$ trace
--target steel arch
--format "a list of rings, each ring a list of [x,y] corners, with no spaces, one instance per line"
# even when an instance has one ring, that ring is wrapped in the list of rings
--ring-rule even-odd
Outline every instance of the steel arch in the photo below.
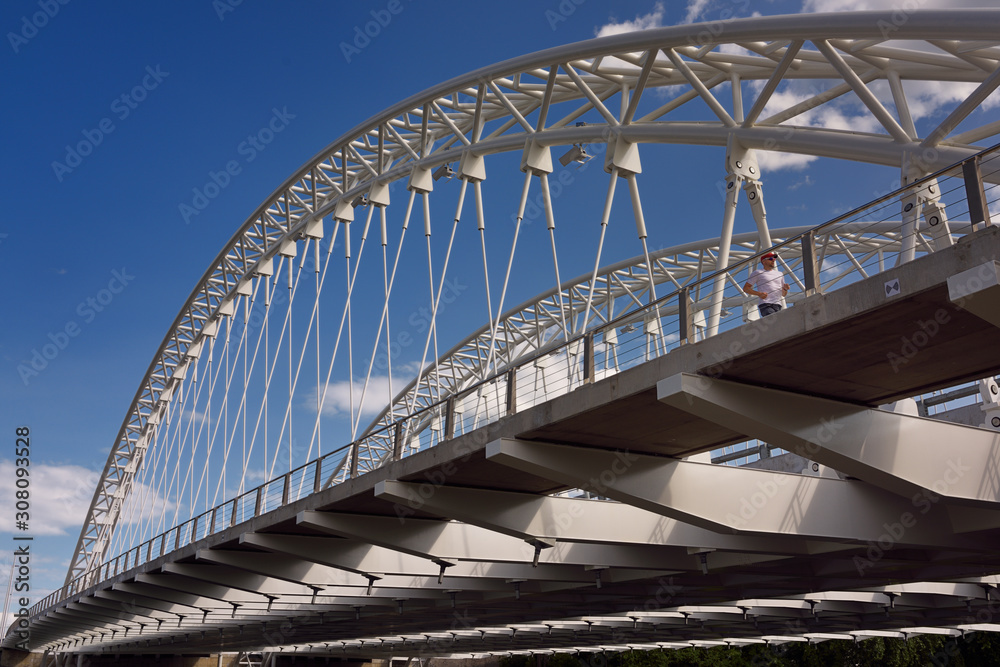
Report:
[[[240,228],[204,274],[170,328],[140,384],[102,474],[67,575],[67,581],[93,569],[111,554],[107,552],[122,508],[187,367],[233,303],[295,245],[321,238],[323,218],[345,223],[353,219],[356,198],[385,212],[389,184],[407,179],[409,189],[426,197],[433,189],[432,171],[456,162],[463,183],[478,185],[485,177],[485,161],[493,155],[522,151],[527,181],[551,171],[551,147],[593,143],[608,144],[609,168],[637,174],[630,148],[647,144],[678,143],[725,147],[732,151],[774,150],[858,161],[901,168],[905,177],[922,175],[976,153],[982,141],[1000,132],[997,122],[956,130],[1000,83],[996,37],[1000,12],[993,10],[950,11],[913,13],[897,26],[891,14],[874,12],[758,18],[655,30],[569,45],[518,58],[459,77],[410,98],[343,134],[279,186]],[[969,83],[973,89],[925,137],[917,134],[908,109],[905,81]],[[811,125],[809,114],[846,96],[855,95],[869,112],[875,131],[853,132]],[[778,87],[799,80],[831,83],[819,92],[774,110]],[[674,120],[672,114],[693,99],[702,101],[703,120]],[[895,106],[895,116],[867,85],[884,81]],[[711,91],[724,84],[739,92],[726,108]],[[672,90],[674,98],[652,109],[654,90]],[[744,85],[757,96],[748,110],[742,107]],[[722,246],[738,240],[723,233]],[[920,50],[899,43],[921,42]]]

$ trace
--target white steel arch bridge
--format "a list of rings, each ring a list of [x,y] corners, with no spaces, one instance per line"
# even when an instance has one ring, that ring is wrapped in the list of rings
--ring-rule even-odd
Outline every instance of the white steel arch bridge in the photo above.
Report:
[[[413,96],[342,135],[286,180],[242,225],[200,280],[158,349],[122,425],[92,502],[63,588],[34,608],[32,650],[140,652],[215,626],[220,650],[242,645],[225,631],[264,619],[258,647],[278,607],[291,616],[359,607],[313,581],[307,601],[266,594],[263,607],[250,602],[162,601],[151,611],[101,612],[87,628],[73,607],[96,591],[138,584],[150,564],[251,521],[259,530],[259,518],[479,429],[495,428],[508,416],[756,320],[755,310],[740,288],[761,251],[776,246],[792,287],[788,307],[944,250],[987,225],[997,167],[986,149],[1000,133],[1000,121],[982,122],[981,106],[1000,84],[1000,9],[769,17],[667,28],[600,39],[539,52],[470,73]],[[886,166],[903,188],[820,227],[814,224],[774,229],[767,223],[760,150]],[[719,196],[704,205],[721,232],[708,241],[664,242],[686,223],[663,209],[661,190],[672,181],[671,145],[699,145],[719,155]],[[380,654],[389,636],[354,628],[355,637],[338,637],[338,649],[356,655]],[[930,121],[916,116],[921,94],[944,87],[959,92],[945,114]],[[901,592],[886,590],[828,594],[855,607],[891,605]],[[401,601],[417,594],[378,583],[388,575],[353,569],[367,580],[367,597]],[[660,618],[726,618],[734,607],[674,609],[665,604]],[[969,582],[935,583],[942,595],[968,601]],[[576,617],[565,609],[561,623],[613,628],[618,621]],[[537,541],[525,557],[527,569],[559,550]],[[734,231],[741,189],[755,230]],[[521,576],[503,575],[500,587],[519,600]],[[851,130],[830,123],[849,107],[859,113]],[[754,608],[799,609],[804,600],[750,604]],[[604,563],[593,562],[584,578],[600,587]],[[443,587],[454,563],[441,560],[437,582]],[[476,623],[484,651],[489,652],[487,623]],[[203,610],[201,618],[171,606]],[[657,643],[652,630],[639,643]]]

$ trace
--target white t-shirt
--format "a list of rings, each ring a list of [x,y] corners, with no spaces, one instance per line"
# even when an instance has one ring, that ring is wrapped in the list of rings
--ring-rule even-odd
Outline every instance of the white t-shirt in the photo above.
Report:
[[[783,273],[775,269],[769,270],[756,269],[750,276],[748,281],[755,290],[761,292],[765,292],[766,296],[760,300],[763,303],[767,303],[780,304],[782,299]]]

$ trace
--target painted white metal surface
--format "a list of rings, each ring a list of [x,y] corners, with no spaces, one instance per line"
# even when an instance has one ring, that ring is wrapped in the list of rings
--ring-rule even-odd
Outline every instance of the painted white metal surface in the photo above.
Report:
[[[620,35],[536,53],[468,74],[409,98],[340,136],[282,184],[241,226],[196,286],[155,355],[114,443],[66,578],[80,588],[219,530],[380,466],[397,452],[392,425],[406,418],[404,455],[504,416],[504,381],[475,385],[526,360],[517,400],[527,406],[582,383],[578,347],[550,356],[547,351],[581,333],[600,330],[598,378],[667,352],[676,341],[677,301],[646,314],[638,308],[807,230],[768,228],[756,151],[774,150],[888,166],[907,183],[977,153],[1000,132],[996,124],[976,126],[973,111],[1000,83],[1000,10],[913,12],[898,26],[889,14],[868,12],[759,18],[728,22],[705,38],[697,25]],[[563,498],[514,498],[443,488],[427,505],[460,522],[439,526],[415,519],[400,536],[383,523],[302,514],[297,523],[345,538],[343,548],[319,554],[315,545],[246,532],[242,541],[266,552],[255,557],[204,548],[197,563],[165,563],[162,574],[142,574],[119,589],[137,598],[127,614],[105,612],[120,601],[108,593],[52,611],[42,626],[64,629],[75,649],[121,641],[130,631],[165,638],[164,623],[201,635],[238,617],[260,624],[322,600],[329,609],[402,606],[405,598],[447,593],[441,572],[500,596],[587,581],[621,582],[702,564],[766,562],[802,553],[837,553],[839,540],[879,540],[879,522],[894,515],[893,495],[935,485],[907,462],[869,456],[842,442],[830,465],[849,468],[880,489],[819,477],[804,478],[738,529],[750,536],[728,534],[724,499],[749,498],[770,474],[685,463],[646,464],[650,477],[676,476],[678,481],[654,493],[656,484],[623,476],[613,489],[627,505]],[[831,227],[816,238],[821,284],[827,290],[951,244],[970,227],[961,182],[946,174],[913,193]],[[650,169],[657,151],[678,143],[725,149],[728,196],[718,215],[720,238],[651,251],[646,239],[656,223],[641,193],[664,179]],[[609,173],[599,240],[576,278],[566,280],[568,228],[558,214],[551,154],[587,146]],[[912,591],[873,594],[817,592],[808,611],[797,601],[745,601],[748,605],[680,606],[661,615],[553,619],[540,625],[617,625],[738,619],[795,609],[805,618],[821,606],[903,604]],[[546,258],[549,289],[537,288],[528,299],[508,284],[538,265],[503,247],[490,265],[485,229],[513,215],[516,230],[531,216],[530,203],[546,232],[524,241]],[[743,321],[740,268],[691,294],[693,335],[706,336]],[[482,276],[475,284],[484,325],[464,338],[448,331],[447,309],[458,290],[448,269],[455,252],[483,256]],[[397,291],[426,280],[428,312],[416,311],[427,335],[409,343],[423,355],[413,380],[394,382],[392,345],[381,358],[377,341],[389,341],[413,308]],[[915,132],[907,82],[969,83],[971,89],[925,137]],[[329,450],[320,425],[329,385],[345,377],[353,436],[368,435],[327,463],[298,468]],[[501,447],[496,458],[567,482],[583,480],[603,462],[580,457],[570,466]],[[862,101],[876,129],[864,133],[823,126],[815,114],[847,97]],[[503,215],[493,212],[490,196],[505,154],[521,155],[522,189],[504,195]],[[855,502],[867,521],[847,527],[828,515],[782,518],[806,499],[812,506]],[[990,524],[996,485],[968,483],[955,493],[988,508],[962,517],[970,531]],[[968,548],[959,535],[937,535],[930,519],[907,535],[917,545]],[[805,274],[798,242],[782,250],[782,263],[802,296]],[[378,400],[384,409],[365,430],[360,421],[380,368],[389,371]],[[733,234],[732,219],[742,189],[755,219],[754,233]],[[364,656],[366,644],[407,652],[407,638],[387,636],[341,642]],[[380,322],[357,323],[351,304],[382,303]],[[404,502],[420,489],[388,480],[378,493]],[[636,227],[607,224],[615,199],[631,209]],[[915,418],[880,414],[879,439]],[[723,482],[729,494],[707,504],[697,487]],[[955,589],[920,593],[964,600],[969,582],[950,582]],[[788,101],[780,94],[801,81],[815,84],[811,92]],[[799,641],[808,634],[763,635],[768,642]],[[500,633],[506,642],[520,630],[483,627],[479,634]],[[308,401],[317,416],[303,424],[297,408]],[[453,423],[438,401],[455,396]],[[803,416],[818,416],[815,404],[803,401]],[[612,558],[630,572],[603,570]],[[983,171],[987,184],[1000,181],[993,169]],[[582,514],[563,529],[559,518]],[[846,635],[814,633],[816,640]]]

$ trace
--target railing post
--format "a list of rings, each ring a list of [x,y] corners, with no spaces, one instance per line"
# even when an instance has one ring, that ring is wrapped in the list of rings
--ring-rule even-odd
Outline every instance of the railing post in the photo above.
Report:
[[[801,240],[802,267],[803,273],[803,281],[806,296],[816,293],[819,288],[818,271],[815,249],[815,232],[811,230],[802,235]]]
[[[175,539],[174,550],[179,549],[183,524],[180,524],[175,531]]]
[[[351,449],[351,463],[350,474],[351,478],[356,478],[358,475],[358,465],[359,443],[356,439],[352,444]]]
[[[212,509],[211,514],[210,522],[207,535],[213,534],[215,531],[215,524],[216,524],[218,505]]]
[[[683,287],[678,294],[678,308],[679,344],[682,345],[689,343],[693,335],[693,321],[691,315],[691,307],[688,287]]]
[[[282,497],[282,506],[288,505],[290,494],[290,483],[291,481],[290,476],[291,472],[284,474]]]
[[[255,508],[254,515],[255,517],[260,515],[262,504],[262,499],[263,485],[257,487],[256,491]]]
[[[584,383],[592,383],[594,378],[595,361],[594,358],[594,334],[592,330],[586,334],[584,338],[583,361],[583,377]]]
[[[393,443],[393,460],[399,460],[402,456],[403,440],[403,420],[399,420],[394,424]]]
[[[192,544],[197,541],[197,531],[199,520],[202,517],[198,516],[192,520],[191,536],[190,537],[189,544]]]
[[[244,496],[237,496],[233,502],[233,508],[230,521],[230,527],[236,525],[237,516],[240,503],[240,499]]]
[[[987,204],[978,157],[974,157],[962,162],[963,173],[969,210],[970,220],[974,230],[977,223],[982,222],[987,226],[992,225]]]
[[[454,407],[455,397],[452,395],[447,398],[445,404],[445,409],[444,440],[451,440],[454,436],[454,420],[455,414]]]
[[[507,372],[506,395],[506,413],[508,416],[514,414],[516,410],[516,369],[512,369]]]
[[[313,492],[317,493],[321,490],[322,482],[322,470],[323,458],[316,459],[316,465],[314,473]]]

